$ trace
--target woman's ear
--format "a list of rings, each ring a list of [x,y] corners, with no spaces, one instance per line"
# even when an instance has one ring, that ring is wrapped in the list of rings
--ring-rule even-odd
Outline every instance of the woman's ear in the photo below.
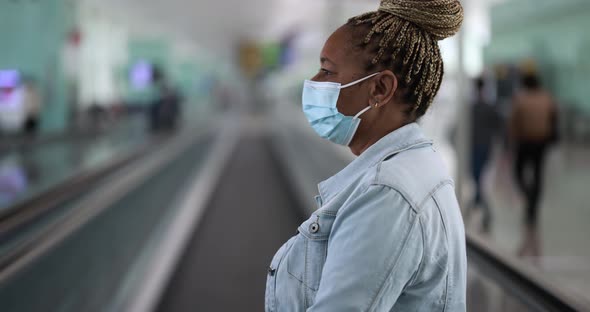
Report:
[[[371,104],[375,107],[380,107],[387,104],[392,100],[394,95],[397,90],[398,84],[397,78],[393,72],[389,70],[383,70],[374,80],[374,87],[372,88],[370,97],[371,99]]]

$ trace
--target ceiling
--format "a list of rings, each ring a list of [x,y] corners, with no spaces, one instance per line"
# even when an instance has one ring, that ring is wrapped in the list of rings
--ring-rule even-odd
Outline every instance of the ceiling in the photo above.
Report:
[[[378,8],[380,0],[85,0],[85,4],[108,13],[125,26],[136,32],[163,35],[192,46],[197,50],[204,51],[216,57],[232,55],[237,42],[244,39],[263,41],[276,40],[294,28],[307,39],[301,42],[318,50],[327,35],[349,17]],[[506,0],[462,0],[467,12],[466,23],[468,32],[474,33],[479,38],[486,36],[487,21],[486,14],[490,3],[502,2]]]
[[[165,0],[86,0],[85,3],[110,14],[136,31],[163,34],[191,41],[200,47],[218,53],[230,48],[240,39],[267,40],[277,39],[294,27],[300,30],[315,29],[323,30],[337,20],[342,23],[346,17],[340,15],[350,15],[377,8],[379,0],[238,0]]]

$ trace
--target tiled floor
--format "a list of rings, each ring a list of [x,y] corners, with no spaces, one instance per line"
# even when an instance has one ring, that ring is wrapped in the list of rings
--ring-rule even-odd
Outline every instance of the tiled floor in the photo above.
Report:
[[[492,210],[493,222],[491,232],[485,235],[493,245],[499,248],[503,253],[513,255],[528,265],[534,267],[557,286],[576,296],[583,297],[590,303],[590,206],[587,199],[590,185],[590,148],[563,145],[553,147],[547,156],[545,164],[545,178],[541,203],[539,224],[536,229],[527,229],[523,224],[524,203],[514,181],[511,155],[500,148],[496,148],[493,159],[487,169],[485,180],[485,191]],[[481,214],[477,212],[470,215],[466,222],[469,231],[481,232],[480,224]]]

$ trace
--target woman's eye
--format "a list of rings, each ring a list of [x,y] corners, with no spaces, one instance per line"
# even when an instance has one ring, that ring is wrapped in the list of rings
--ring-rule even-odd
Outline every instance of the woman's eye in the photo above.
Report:
[[[321,72],[326,75],[330,75],[333,73],[331,72],[330,71],[323,68],[321,68],[320,71]]]

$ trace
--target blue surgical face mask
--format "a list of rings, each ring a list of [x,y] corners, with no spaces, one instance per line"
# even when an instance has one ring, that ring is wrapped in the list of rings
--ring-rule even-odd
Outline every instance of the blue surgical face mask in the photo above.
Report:
[[[337,102],[341,89],[347,88],[377,75],[379,72],[344,85],[333,82],[319,82],[307,80],[304,83],[302,100],[303,110],[311,126],[319,136],[332,142],[341,145],[348,146],[352,140],[357,130],[360,123],[359,117],[371,108],[370,105],[354,116],[345,116],[337,110]]]

